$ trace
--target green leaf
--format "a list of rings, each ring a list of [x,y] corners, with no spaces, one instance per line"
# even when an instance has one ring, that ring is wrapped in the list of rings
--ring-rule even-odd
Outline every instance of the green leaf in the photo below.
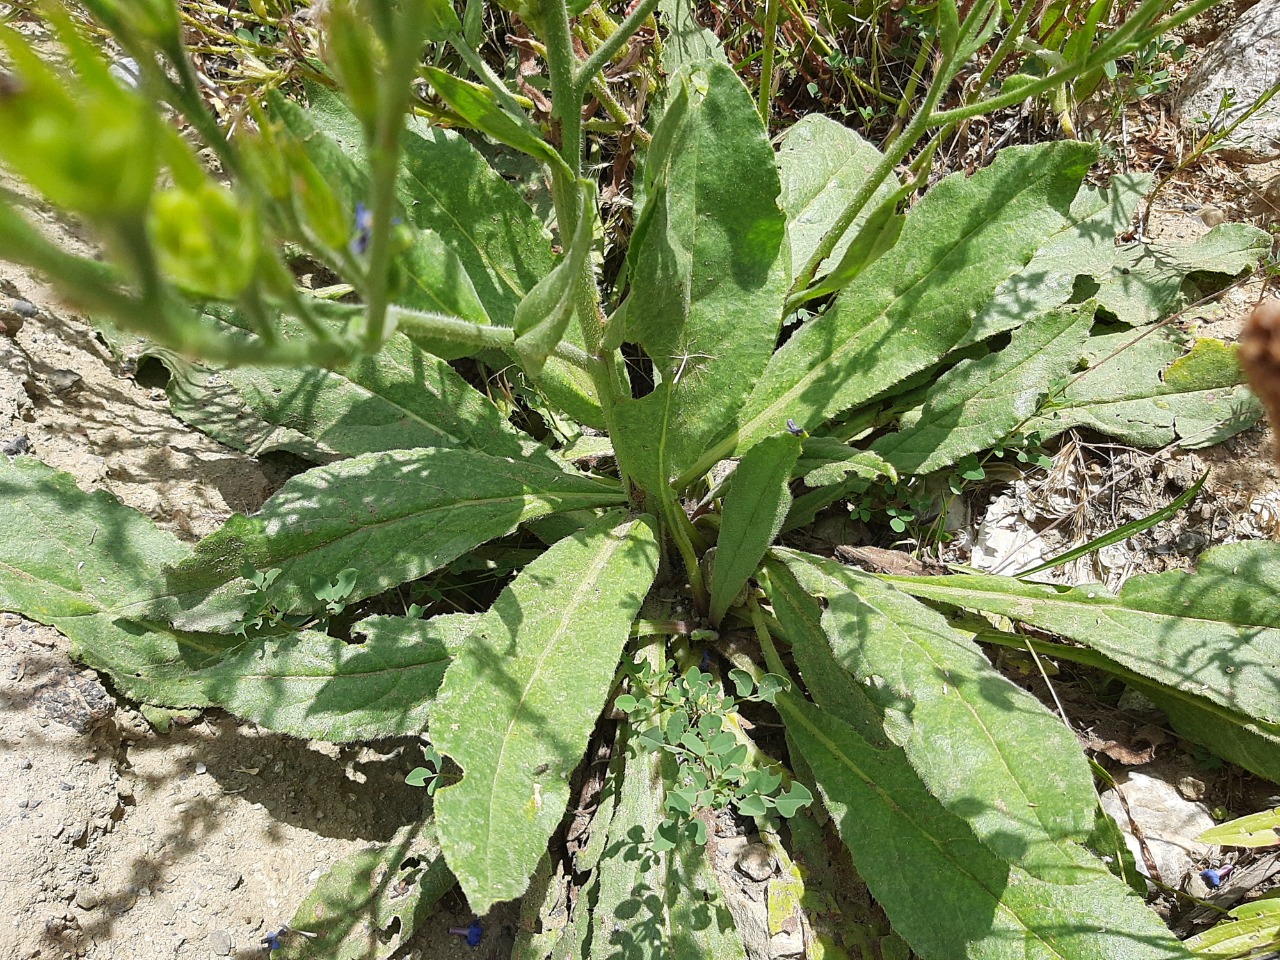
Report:
[[[749,93],[730,67],[703,63],[672,81],[678,88],[654,137],[645,165],[646,200],[629,253],[631,289],[624,306],[628,339],[640,344],[654,364],[657,386],[643,399],[623,398],[616,407],[615,449],[627,473],[652,493],[693,463],[711,441],[731,428],[752,385],[765,365],[776,339],[786,282],[785,218],[777,203],[779,185],[773,152]]]
[[[780,203],[787,216],[787,229],[793,268],[808,263],[822,237],[835,222],[883,157],[880,151],[852,130],[825,116],[814,114],[802,118],[784,133],[776,156],[782,187]],[[871,212],[899,187],[898,178],[891,176],[878,190],[836,246],[818,275],[823,275],[831,265],[839,262]]]
[[[923,960],[1025,960],[1032,957],[1047,960],[1172,960],[1190,955],[1138,898],[1104,870],[1091,871],[1094,881],[1060,886],[1039,880],[1001,860],[927,791],[898,749],[874,749],[845,722],[795,696],[783,695],[777,700],[792,743],[812,769],[823,800],[860,873],[889,917],[894,928]]]
[[[927,392],[923,406],[902,415],[900,429],[877,440],[870,449],[890,463],[899,474],[925,474],[954,464],[965,455],[976,453],[1003,439],[1034,414],[1055,380],[1064,377],[1078,361],[1092,324],[1094,307],[1092,303],[1074,309],[1068,308],[1051,312],[1016,330],[1009,345],[977,360],[965,360],[945,372]]]
[[[807,431],[936,362],[966,334],[974,314],[1001,281],[1024,265],[1041,243],[1067,221],[1070,204],[1093,157],[1092,148],[1074,142],[1002,150],[993,164],[971,177],[955,174],[937,184],[908,216],[899,244],[860,274],[825,313],[806,323],[770,360],[743,413],[736,443],[739,452],[783,429],[790,418]],[[708,450],[686,474],[694,475],[720,459],[735,445],[730,439]]]
[[[173,410],[183,420],[228,445],[256,455],[282,449],[319,462],[376,451],[422,447],[466,447],[515,458],[535,448],[531,438],[512,427],[489,399],[474,389],[441,358],[426,353],[404,336],[396,333],[375,356],[358,359],[340,370],[246,366],[217,370],[192,364],[158,348],[145,347],[142,354],[157,357],[173,374],[167,389]],[[243,318],[230,309],[220,307],[209,310],[223,336],[251,338]],[[285,339],[307,335],[299,321],[281,317],[278,326]]]
[[[1230,921],[1223,920],[1210,929],[1186,941],[1186,946],[1194,951],[1196,957],[1208,960],[1231,960],[1238,957],[1265,956],[1269,949],[1280,943],[1280,901],[1272,892],[1258,900],[1243,904],[1230,911]]]
[[[407,221],[415,227],[434,231],[458,256],[493,324],[511,327],[519,301],[554,265],[551,240],[539,218],[510,183],[497,173],[463,136],[410,118],[403,135],[401,172],[396,190]],[[561,408],[582,422],[601,429],[605,424],[588,375],[554,357],[550,359],[539,384]],[[310,119],[360,167],[367,165],[359,124],[335,93],[314,86],[309,89]]]
[[[569,795],[568,778],[578,764],[608,694],[632,622],[657,570],[657,536],[647,518],[618,524],[615,515],[602,524],[560,542],[528,566],[500,596],[449,669],[432,711],[434,744],[463,768],[462,780],[437,792],[435,807],[448,863],[461,883],[473,911],[483,916],[495,902],[519,897],[563,814]]]
[[[1073,732],[1036,700],[997,671],[967,635],[953,629],[941,615],[872,576],[815,556],[782,551],[778,552],[801,586],[827,603],[820,621],[833,655],[883,713],[886,732],[900,746],[930,791],[950,810],[968,822],[977,838],[997,855],[1035,876],[1063,883],[1089,882],[1093,876],[1080,868],[1073,844],[1085,842],[1094,828],[1096,800],[1092,778]]]
[[[762,557],[779,532],[791,503],[788,484],[801,447],[800,439],[788,433],[767,439],[748,451],[736,469],[724,500],[723,515],[711,579],[710,616],[712,624],[719,624],[734,599],[756,570]]]
[[[1280,724],[1260,722],[1236,711],[1230,711],[1182,691],[1172,692],[1154,683],[1141,688],[1141,692],[1156,704],[1166,715],[1172,727],[1180,736],[1204,746],[1217,755],[1273,782],[1280,782]]]
[[[507,459],[464,450],[423,449],[369,454],[314,469],[289,480],[252,518],[238,514],[199,544],[193,557],[168,571],[167,598],[156,609],[185,629],[230,629],[250,615],[255,598],[248,594],[241,573],[246,564],[261,572],[277,567],[282,571],[260,599],[289,614],[317,613],[322,607],[308,588],[309,578],[351,566],[359,571],[350,601],[362,599],[424,575],[523,522],[558,511],[618,504],[623,494],[600,481],[555,470],[534,462]]]
[[[289,735],[339,742],[418,734],[425,728],[431,698],[471,619],[460,616],[423,621],[376,616],[356,627],[364,642],[351,644],[315,631],[243,638],[185,632],[140,617],[138,610],[163,583],[156,575],[160,564],[181,562],[191,550],[104,493],[83,495],[68,475],[57,474],[30,458],[0,465],[0,486],[6,507],[0,518],[7,552],[0,552],[0,606],[56,627],[72,641],[74,656],[111,676],[117,689],[135,699],[176,709],[217,705],[242,718]]]
[[[1186,449],[1213,445],[1253,425],[1261,415],[1261,405],[1244,384],[1244,376],[1237,365],[1221,362],[1235,351],[1214,340],[1196,340],[1188,352],[1184,335],[1169,329],[1159,329],[1138,339],[1128,332],[1092,337],[1086,345],[1087,373],[1069,384],[1063,396],[1050,404],[1043,415],[1028,422],[1025,430],[1038,432],[1044,440],[1072,428],[1085,427],[1137,446],[1155,448],[1177,442]]]
[[[919,597],[1009,617],[1084,644],[1142,676],[1268,724],[1280,723],[1277,675],[1280,662],[1280,545],[1267,542],[1245,542],[1215,547],[1202,554],[1195,574],[1178,571],[1133,577],[1115,597],[1099,584],[1062,588],[995,576],[961,575],[931,578],[889,578],[898,588]]]
[[[591,181],[579,181],[577,226],[565,258],[525,296],[516,310],[514,324],[516,337],[514,348],[525,370],[534,378],[540,374],[549,355],[561,341],[573,317],[583,282],[595,282],[588,270],[593,241],[596,209],[596,188]]]
[[[1202,833],[1196,840],[1201,843],[1241,847],[1258,847],[1280,845],[1280,807],[1235,819],[1212,828]]]
[[[393,292],[393,303],[415,310],[457,317],[480,325],[488,325],[490,320],[461,260],[436,232],[429,230],[406,231],[412,238],[411,244],[396,260],[396,278],[400,281]],[[470,355],[470,351],[453,344],[431,338],[410,330],[407,334],[420,348],[447,361]]]
[[[314,936],[285,933],[278,956],[286,960],[321,957],[327,960],[382,960],[399,950],[431,916],[435,905],[455,884],[445,865],[429,822],[403,827],[388,844],[350,856],[335,865],[320,880],[298,908],[290,924],[294,931],[304,931]]]
[[[1137,326],[1156,322],[1202,296],[1203,292],[1189,277],[1193,274],[1213,274],[1231,277],[1255,268],[1270,252],[1272,239],[1269,234],[1249,224],[1233,223],[1216,226],[1204,236],[1189,244],[1163,241],[1129,244],[1107,248],[1108,258],[1087,271],[1096,281],[1082,283],[1082,294],[1097,299],[1101,308],[1115,315],[1121,322]],[[1206,289],[1211,291],[1225,285],[1219,283]]]
[[[1078,275],[1087,275],[1114,256],[1116,236],[1128,230],[1139,203],[1152,187],[1155,179],[1149,175],[1122,174],[1113,178],[1108,188],[1083,184],[1071,206],[1069,218],[1040,248],[1025,267],[1002,283],[975,318],[969,331],[956,347],[963,347],[1018,327],[1041,314],[1062,306],[1072,300]]]
[[[465,121],[492,138],[541,161],[553,169],[571,175],[563,159],[539,134],[527,117],[510,115],[497,102],[492,92],[483,86],[463,80],[435,67],[422,67],[421,74],[441,98]]]

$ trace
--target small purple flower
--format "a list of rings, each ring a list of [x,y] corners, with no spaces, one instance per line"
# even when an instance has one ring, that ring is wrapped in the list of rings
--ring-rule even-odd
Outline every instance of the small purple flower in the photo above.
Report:
[[[269,952],[281,949],[282,943],[282,938],[287,931],[287,928],[282,928],[273,933],[270,933],[265,937],[261,941]]]
[[[1225,881],[1235,867],[1231,864],[1227,864],[1217,868],[1210,868],[1203,870],[1200,874],[1201,877],[1208,886],[1213,889],[1219,888],[1224,880]]]
[[[363,203],[357,203],[355,215],[355,234],[350,243],[351,252],[358,256],[365,254],[369,247],[371,241],[373,224],[372,213]]]
[[[799,437],[803,437],[807,436],[807,432],[796,423],[794,419],[788,418],[786,425],[789,432],[793,435]]]
[[[449,931],[452,935],[464,936],[468,945],[474,948],[480,944],[483,932],[482,926],[480,920],[476,918],[469,927],[452,927]]]

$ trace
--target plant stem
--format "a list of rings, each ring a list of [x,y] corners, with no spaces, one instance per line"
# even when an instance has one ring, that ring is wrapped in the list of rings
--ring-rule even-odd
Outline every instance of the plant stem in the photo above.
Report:
[[[763,54],[758,101],[760,116],[767,130],[770,118],[775,55],[776,51],[776,36],[779,17],[779,0],[767,0],[765,21]]]
[[[574,79],[580,92],[585,89],[591,78],[601,71],[605,66],[647,19],[651,16],[658,5],[658,0],[642,0],[607,39],[591,55],[579,68]]]
[[[370,177],[372,185],[371,207],[372,217],[364,346],[370,353],[379,349],[383,341],[388,300],[391,259],[392,216],[399,167],[400,139],[404,116],[412,96],[411,80],[415,76],[425,24],[426,4],[409,3],[400,8],[387,72],[380,78],[377,116],[370,144]]]

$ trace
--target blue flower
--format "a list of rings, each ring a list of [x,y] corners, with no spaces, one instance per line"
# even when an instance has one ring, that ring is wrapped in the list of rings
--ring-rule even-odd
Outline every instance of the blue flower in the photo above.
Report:
[[[465,936],[468,946],[475,948],[481,942],[483,931],[480,919],[475,919],[470,926],[465,928],[461,927],[452,927],[449,932],[454,935]]]
[[[352,253],[358,256],[365,254],[369,247],[371,241],[373,224],[372,213],[363,203],[357,203],[355,215],[355,234],[350,243],[350,249]]]

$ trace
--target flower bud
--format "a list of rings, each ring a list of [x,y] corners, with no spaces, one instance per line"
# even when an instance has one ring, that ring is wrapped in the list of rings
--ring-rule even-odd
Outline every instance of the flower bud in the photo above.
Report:
[[[194,294],[230,300],[241,293],[253,279],[258,257],[260,239],[256,214],[240,206],[229,191],[209,182],[196,189],[172,188],[158,193],[152,202],[148,226],[161,268],[171,280]]]

